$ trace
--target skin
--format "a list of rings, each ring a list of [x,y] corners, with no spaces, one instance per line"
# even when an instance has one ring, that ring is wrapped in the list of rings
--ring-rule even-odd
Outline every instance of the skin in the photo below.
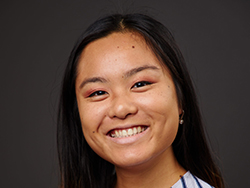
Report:
[[[172,144],[176,136],[179,124],[179,117],[182,112],[178,105],[176,93],[173,81],[167,68],[162,65],[146,44],[143,38],[139,34],[127,32],[125,33],[113,33],[105,37],[88,44],[81,54],[78,67],[75,88],[78,106],[84,135],[91,148],[101,157],[115,165],[117,177],[117,188],[124,187],[170,187],[186,172],[177,162],[172,149]],[[111,138],[110,132],[116,130],[122,130],[137,126],[146,127],[145,131],[139,134],[133,136],[121,138]]]

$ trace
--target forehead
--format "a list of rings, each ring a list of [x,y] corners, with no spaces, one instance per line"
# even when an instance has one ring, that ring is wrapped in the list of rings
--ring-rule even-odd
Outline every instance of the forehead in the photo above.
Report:
[[[109,67],[116,71],[118,65],[119,67],[133,66],[139,66],[145,64],[151,63],[156,64],[165,70],[168,70],[164,65],[163,67],[159,60],[148,45],[143,37],[139,34],[135,32],[127,32],[123,33],[117,32],[119,33],[113,33],[105,37],[96,40],[88,44],[82,52],[78,62],[78,73],[83,71],[86,72],[91,70],[95,70],[100,72],[103,68]]]
[[[122,50],[129,50],[133,48],[140,48],[144,50],[149,50],[148,46],[146,43],[144,38],[139,34],[135,32],[127,32],[123,33],[119,32],[115,32],[105,37],[93,41],[87,45],[81,54],[80,59],[81,59],[87,56],[88,54],[95,55],[102,52],[104,53],[108,50],[117,50],[115,51]]]

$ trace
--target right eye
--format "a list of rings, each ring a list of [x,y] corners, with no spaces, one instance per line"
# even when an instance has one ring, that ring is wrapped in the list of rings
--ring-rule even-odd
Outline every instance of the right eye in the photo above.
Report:
[[[107,92],[100,90],[98,91],[96,91],[92,93],[87,97],[90,97],[99,96],[107,94]]]
[[[146,81],[142,81],[135,83],[133,87],[131,88],[138,88],[143,87],[147,85],[151,85],[153,83]]]

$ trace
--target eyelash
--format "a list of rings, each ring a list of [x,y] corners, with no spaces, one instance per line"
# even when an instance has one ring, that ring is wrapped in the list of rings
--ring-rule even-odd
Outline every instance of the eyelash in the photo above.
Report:
[[[88,97],[100,96],[101,95],[107,94],[107,92],[101,90],[97,90],[99,91],[96,91],[90,94]]]
[[[135,83],[132,88],[139,88],[147,85],[151,85],[153,83],[146,81],[142,81]]]

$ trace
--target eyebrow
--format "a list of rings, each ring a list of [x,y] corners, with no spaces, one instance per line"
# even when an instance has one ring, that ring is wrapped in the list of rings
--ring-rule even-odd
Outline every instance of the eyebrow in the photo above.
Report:
[[[87,79],[86,79],[81,83],[79,87],[80,89],[84,87],[84,85],[86,85],[88,83],[92,83],[99,82],[103,83],[107,82],[107,80],[101,77],[92,77]]]
[[[128,71],[124,74],[125,78],[131,77],[132,76],[137,73],[147,69],[158,70],[159,70],[159,68],[155,66],[148,65],[144,65],[144,66],[137,67]]]
[[[130,70],[125,73],[124,76],[126,78],[130,77],[136,74],[137,73],[147,69],[155,70],[159,70],[159,68],[155,66],[148,65],[144,65],[144,66],[137,67]],[[80,89],[84,87],[86,84],[91,83],[99,82],[104,83],[108,81],[105,78],[101,77],[91,77],[86,79],[81,83],[79,87]]]

